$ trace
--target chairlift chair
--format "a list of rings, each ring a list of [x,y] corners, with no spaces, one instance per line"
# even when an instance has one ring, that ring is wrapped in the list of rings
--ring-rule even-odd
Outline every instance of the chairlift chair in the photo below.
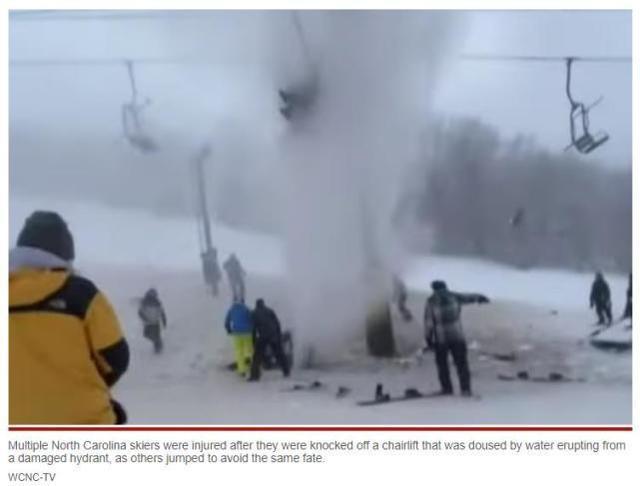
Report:
[[[155,152],[158,148],[157,144],[149,135],[144,132],[140,119],[141,111],[150,104],[150,100],[148,99],[141,103],[138,100],[138,94],[135,81],[133,66],[131,61],[125,61],[131,85],[132,97],[130,102],[123,104],[122,109],[122,123],[124,135],[131,145],[146,153]]]
[[[308,112],[314,105],[317,95],[317,85],[316,78],[314,77],[304,83],[285,89],[278,90],[279,97],[282,102],[280,109],[280,113],[284,116],[287,121],[292,121],[300,115]]]
[[[281,103],[279,111],[286,120],[291,122],[309,113],[313,107],[316,101],[318,93],[318,75],[315,64],[312,60],[299,16],[295,11],[292,14],[292,21],[306,64],[307,75],[303,81],[283,89],[279,89],[278,93]]]
[[[575,147],[577,151],[584,154],[588,154],[609,140],[609,135],[602,131],[598,132],[594,137],[589,131],[589,110],[602,101],[602,96],[588,107],[584,103],[575,101],[571,94],[571,69],[574,58],[567,58],[566,62],[567,67],[566,90],[567,96],[571,105],[570,119],[571,139],[572,143],[564,150]]]

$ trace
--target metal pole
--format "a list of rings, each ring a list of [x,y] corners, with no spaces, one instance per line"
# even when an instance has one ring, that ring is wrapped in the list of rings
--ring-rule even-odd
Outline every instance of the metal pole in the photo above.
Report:
[[[198,197],[200,216],[204,232],[205,246],[205,252],[208,252],[212,250],[212,243],[210,219],[206,195],[206,188],[204,167],[204,163],[211,153],[209,146],[204,146],[200,153],[197,156],[195,160],[196,170],[196,180],[198,192]]]

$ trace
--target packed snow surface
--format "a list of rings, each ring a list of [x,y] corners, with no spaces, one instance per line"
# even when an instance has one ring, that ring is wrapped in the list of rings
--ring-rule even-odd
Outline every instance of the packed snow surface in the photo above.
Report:
[[[348,352],[336,356],[334,361],[312,369],[296,369],[286,381],[278,371],[267,371],[259,383],[247,383],[225,368],[232,356],[230,343],[223,329],[223,317],[230,300],[226,284],[217,300],[210,297],[202,281],[196,223],[190,219],[166,218],[143,211],[116,209],[89,203],[55,202],[12,197],[10,203],[10,243],[14,241],[25,217],[34,209],[56,209],[66,218],[76,239],[77,269],[95,281],[114,303],[132,350],[131,368],[114,390],[114,396],[127,407],[131,423],[160,424],[625,424],[631,423],[631,353],[604,352],[588,345],[588,335],[594,330],[595,314],[587,307],[592,274],[546,269],[521,270],[489,262],[463,258],[435,256],[409,258],[403,274],[411,291],[409,305],[416,319],[408,324],[394,317],[394,330],[402,356],[384,361],[366,357],[362,336],[354,336]],[[372,407],[358,407],[355,402],[372,398],[376,384],[381,382],[388,391],[397,395],[410,386],[426,391],[438,388],[433,354],[415,355],[423,343],[421,313],[431,280],[444,278],[454,290],[482,292],[492,299],[491,305],[465,307],[463,320],[469,343],[469,357],[474,389],[482,398],[478,401],[456,397],[409,401]],[[285,327],[294,328],[283,282],[287,272],[278,238],[214,225],[213,237],[222,261],[233,250],[248,270],[248,303],[262,296],[281,316]],[[169,317],[165,353],[153,356],[151,344],[142,337],[134,300],[150,286],[158,288]],[[498,374],[511,375],[525,369],[534,377],[556,372],[584,380],[570,383],[536,383],[497,380]],[[624,306],[626,275],[605,275],[612,289],[614,315],[619,316]],[[287,391],[293,384],[318,379],[326,385],[315,391]],[[340,385],[351,391],[341,399],[335,396]],[[503,355],[515,355],[515,362],[499,358]]]

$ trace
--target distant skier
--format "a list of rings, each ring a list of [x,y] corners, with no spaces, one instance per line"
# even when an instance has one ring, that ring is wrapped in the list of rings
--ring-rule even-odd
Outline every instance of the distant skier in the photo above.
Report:
[[[623,319],[632,319],[632,273],[629,274],[628,287],[626,293],[626,303],[623,315]]]
[[[163,346],[162,332],[167,326],[167,320],[163,305],[160,300],[156,289],[150,288],[145,294],[140,303],[138,314],[143,324],[143,335],[153,343],[155,353],[158,354],[162,352]]]
[[[525,212],[523,208],[518,208],[512,217],[510,218],[509,223],[512,227],[516,228],[520,227],[523,223],[525,214]]]
[[[250,309],[244,303],[242,299],[236,299],[229,309],[226,316],[224,324],[226,332],[231,335],[235,354],[236,370],[241,377],[250,378],[250,370],[253,354],[253,323]]]
[[[461,306],[470,303],[489,303],[489,298],[479,294],[462,294],[449,291],[445,282],[437,280],[431,283],[433,293],[427,300],[424,313],[425,337],[429,343],[432,339],[435,352],[435,358],[442,395],[449,395],[453,393],[453,389],[450,377],[448,361],[448,355],[451,354],[457,370],[462,395],[471,396],[471,386],[470,373],[468,364],[466,339],[461,325]]]
[[[228,278],[233,298],[233,300],[240,300],[244,301],[245,297],[245,281],[246,273],[235,253],[232,253],[225,262],[223,266]]]
[[[397,275],[393,275],[393,299],[396,304],[399,311],[405,321],[408,322],[412,321],[413,317],[411,311],[407,307],[406,302],[407,304],[408,294],[406,286],[402,280]]]
[[[609,285],[608,285],[601,272],[597,272],[591,289],[590,298],[590,308],[595,307],[598,318],[598,324],[600,325],[605,324],[605,318],[607,325],[610,325],[612,321],[611,302],[611,297]]]
[[[257,381],[260,377],[260,370],[267,351],[272,354],[286,378],[290,372],[290,366],[284,352],[282,344],[282,334],[280,322],[275,312],[265,304],[263,299],[256,300],[256,307],[252,313],[254,353],[252,363],[250,380]]]
[[[73,237],[61,216],[54,212],[36,211],[26,221],[18,237],[16,247],[9,252],[9,424],[56,424],[60,425],[121,424],[126,422],[126,414],[121,405],[112,399],[110,389],[126,371],[129,363],[129,348],[114,310],[105,295],[89,280],[75,274],[72,265],[75,255]]]

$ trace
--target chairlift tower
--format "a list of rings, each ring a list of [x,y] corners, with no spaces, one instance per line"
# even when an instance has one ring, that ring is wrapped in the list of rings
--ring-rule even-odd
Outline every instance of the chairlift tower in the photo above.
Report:
[[[205,161],[211,156],[211,148],[206,144],[198,153],[193,161],[197,195],[197,210],[198,228],[203,274],[205,282],[211,288],[213,296],[217,296],[219,283],[221,278],[221,274],[217,257],[217,252],[212,242],[210,217],[207,200],[207,193],[205,175]]]

